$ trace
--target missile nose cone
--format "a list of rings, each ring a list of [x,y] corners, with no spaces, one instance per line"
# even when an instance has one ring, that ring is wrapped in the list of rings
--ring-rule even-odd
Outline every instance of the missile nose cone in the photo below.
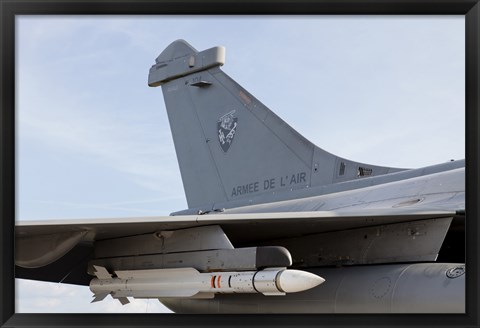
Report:
[[[277,278],[277,285],[283,292],[288,293],[304,291],[310,289],[319,285],[323,283],[325,279],[319,276],[312,273],[298,270],[292,270],[288,269],[281,272]]]

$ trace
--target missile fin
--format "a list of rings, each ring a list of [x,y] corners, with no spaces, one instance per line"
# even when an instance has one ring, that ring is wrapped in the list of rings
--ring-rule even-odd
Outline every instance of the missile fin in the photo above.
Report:
[[[126,304],[130,303],[130,302],[127,297],[119,297],[118,299],[122,305],[126,305]]]
[[[107,293],[103,293],[95,294],[94,296],[95,298],[90,302],[92,303],[101,301],[106,298],[105,297],[109,295],[111,293],[105,292]]]
[[[93,265],[93,266],[95,270],[94,275],[99,279],[111,279],[112,277],[112,276],[105,267]]]

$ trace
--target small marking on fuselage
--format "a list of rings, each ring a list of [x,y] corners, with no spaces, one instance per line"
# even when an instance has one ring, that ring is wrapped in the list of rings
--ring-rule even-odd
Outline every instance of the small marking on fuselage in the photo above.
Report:
[[[451,269],[447,270],[446,275],[448,278],[453,279],[457,278],[465,274],[465,267],[463,266],[458,266],[460,267],[449,268]]]
[[[266,191],[286,187],[292,187],[296,185],[307,184],[307,172],[300,172],[298,173],[288,174],[283,176],[264,179],[263,182],[257,181],[233,187],[231,193],[231,197],[237,197],[243,195],[250,194],[262,191]]]

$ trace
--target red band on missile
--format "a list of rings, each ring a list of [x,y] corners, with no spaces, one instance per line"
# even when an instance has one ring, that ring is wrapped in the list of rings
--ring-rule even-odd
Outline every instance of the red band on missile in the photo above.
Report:
[[[218,288],[221,288],[220,283],[221,275],[219,275],[217,280],[217,284]]]
[[[211,281],[211,288],[215,288],[215,280],[216,276],[212,276]]]

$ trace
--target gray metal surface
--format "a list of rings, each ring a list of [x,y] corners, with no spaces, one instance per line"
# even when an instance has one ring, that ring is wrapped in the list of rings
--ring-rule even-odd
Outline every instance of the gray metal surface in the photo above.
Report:
[[[31,234],[25,235],[17,232],[15,252],[15,261],[17,265],[26,268],[36,268],[45,266],[56,261],[66,254],[79,243],[80,243],[85,236],[87,231],[80,231],[82,230],[72,231],[65,230],[61,232],[53,232],[42,234]]]
[[[409,262],[432,262],[436,260],[452,220],[451,218],[415,221],[356,229],[343,230],[325,233],[307,235],[301,237],[278,240],[271,240],[266,244],[275,245],[280,245],[288,249],[292,255],[294,266],[303,268],[310,267],[341,265],[354,265]]]
[[[163,253],[163,254],[216,249],[233,249],[233,246],[220,227],[216,225],[199,227],[187,229],[183,229],[172,231],[158,231],[154,233],[114,238],[98,241],[95,244],[95,257],[100,258],[110,257],[129,256],[143,254],[148,254]]]
[[[464,206],[465,168],[465,160],[460,160],[434,165],[427,167],[403,171],[384,175],[365,178],[322,186],[312,186],[308,188],[287,190],[282,192],[274,192],[258,196],[224,202],[217,202],[196,208],[192,208],[175,212],[171,215],[184,215],[197,214],[199,211],[204,212],[216,212],[220,210],[235,208],[236,212],[244,210],[246,206],[273,203],[290,200],[294,203],[300,204],[307,202],[312,203],[312,197],[317,197],[335,194],[333,197],[337,197],[340,192],[358,190],[362,193],[364,188],[377,186],[376,190],[384,190],[382,185],[397,181],[402,183],[409,184],[419,180],[409,180],[415,178],[423,178],[438,173],[450,175],[449,171],[460,169],[454,173],[454,177],[448,178],[449,184],[444,184],[441,178],[438,184],[434,188],[443,186],[443,189],[450,191],[460,191],[456,200],[445,204],[441,203],[435,204],[444,208],[450,208],[453,204],[456,208]],[[323,203],[318,203],[312,210],[322,210]],[[255,211],[263,207],[247,209]],[[455,186],[450,186],[451,182]]]
[[[137,270],[154,269],[177,268],[192,267],[202,272],[256,270],[268,267],[288,267],[292,265],[292,260],[291,255],[287,249],[282,247],[264,246],[266,247],[251,247],[231,249],[221,249],[163,254],[158,252],[151,254],[143,253],[140,255],[131,256],[107,257],[104,258],[96,257],[88,263],[88,274],[94,275],[93,265],[104,267],[109,271],[126,270]]]

